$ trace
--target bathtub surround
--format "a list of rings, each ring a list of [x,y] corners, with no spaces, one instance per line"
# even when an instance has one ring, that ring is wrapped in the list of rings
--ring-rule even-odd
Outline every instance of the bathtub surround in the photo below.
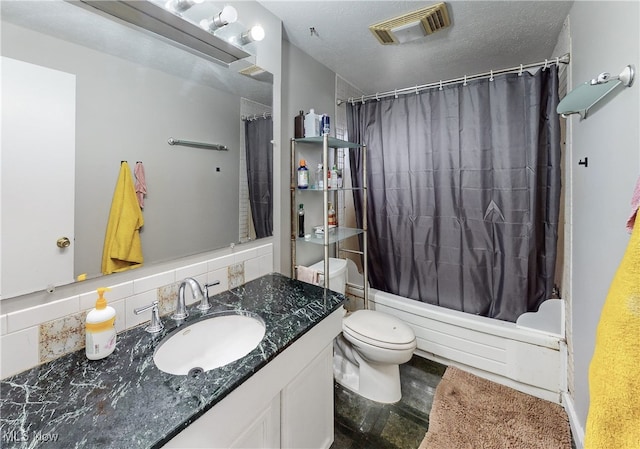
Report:
[[[205,420],[214,405],[235,403],[222,399],[228,396],[237,398],[237,393],[246,386],[256,387],[254,379],[264,373],[283,377],[291,365],[300,361],[299,353],[287,366],[280,366],[272,373],[271,366],[293,350],[305,353],[309,347],[326,338],[322,345],[330,359],[331,340],[339,331],[341,313],[338,309],[345,297],[277,274],[270,274],[252,281],[238,288],[223,292],[211,298],[213,308],[207,314],[228,310],[248,310],[259,314],[266,323],[266,336],[258,348],[243,358],[223,367],[203,373],[196,377],[169,375],[155,368],[152,358],[154,351],[163,337],[171,333],[177,325],[170,320],[165,320],[165,329],[157,336],[150,336],[141,325],[120,334],[116,351],[104,360],[90,361],[84,357],[84,351],[77,351],[7,379],[1,383],[0,426],[3,448],[30,448],[38,435],[57,439],[37,447],[159,448],[184,429],[197,419]],[[241,416],[234,414],[228,416],[237,422],[255,411],[246,407]],[[193,304],[186,325],[201,315]],[[295,394],[304,377],[286,394],[295,401]],[[331,367],[327,367],[328,395],[331,396]],[[292,412],[284,404],[288,399],[283,395],[283,413]],[[256,386],[263,390],[270,387],[261,381]]]
[[[156,272],[149,270],[139,272],[143,276],[124,282],[106,285],[112,289],[107,294],[108,304],[116,309],[116,331],[119,333],[137,326],[149,320],[149,315],[133,315],[134,309],[158,300],[161,316],[170,315],[175,309],[179,282],[186,277],[193,277],[202,283],[210,283],[218,279],[221,283],[210,289],[210,295],[238,286],[273,271],[273,253],[272,244],[260,245],[243,245],[242,249],[218,251],[207,255],[188,259],[170,269]],[[66,297],[62,297],[24,310],[0,314],[0,378],[5,378],[84,347],[84,325],[87,312],[95,306],[97,281],[87,281],[87,290]],[[76,284],[77,288],[81,288],[83,284]],[[193,300],[187,295],[188,302]]]
[[[557,68],[555,64],[545,70],[508,74],[429,90],[380,100],[347,104],[350,141],[368,144],[368,186],[369,260],[371,285],[375,288],[420,301],[470,313],[513,322],[524,312],[535,311],[544,300],[551,298],[554,281],[560,190],[560,130],[558,116],[555,112],[558,101]],[[357,149],[349,152],[354,186],[362,186]],[[362,210],[361,191],[353,191],[356,210]]]
[[[527,317],[527,327],[519,322],[512,323],[457,311],[409,299],[372,289],[369,297],[370,307],[398,318],[407,323],[415,332],[418,346],[415,353],[441,363],[457,366],[470,372],[534,396],[557,403],[561,403],[561,395],[566,389],[566,345],[563,337],[562,318],[562,307],[541,307],[543,311]],[[556,321],[558,333],[531,327],[534,322]]]

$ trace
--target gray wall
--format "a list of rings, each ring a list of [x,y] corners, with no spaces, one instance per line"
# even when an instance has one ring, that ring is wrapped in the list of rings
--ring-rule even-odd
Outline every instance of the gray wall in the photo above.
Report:
[[[240,97],[204,86],[134,63],[3,22],[2,35],[2,51],[3,55],[77,75],[75,273],[98,274],[112,196],[122,160],[127,160],[132,170],[138,160],[144,162],[148,191],[144,211],[145,224],[141,234],[146,263],[161,261],[225,246],[238,240],[238,180],[240,121]],[[221,143],[229,147],[227,152],[167,145],[168,137],[190,140]]]
[[[637,78],[632,88],[625,88],[598,111],[582,122],[575,115],[569,120],[571,145],[567,161],[572,173],[572,267],[572,281],[571,285],[574,358],[574,400],[577,417],[584,430],[589,405],[588,370],[594,347],[596,328],[609,287],[630,237],[625,230],[625,223],[630,212],[630,201],[634,185],[640,171],[640,84]],[[574,87],[605,71],[617,75],[628,63],[640,67],[640,38],[638,27],[640,4],[636,2],[575,2],[570,12],[572,83]],[[589,157],[588,169],[577,165],[578,160]]]
[[[287,41],[283,41],[282,56],[282,90],[283,94],[282,109],[282,127],[283,145],[280,166],[283,174],[282,180],[287,180],[285,186],[289,184],[291,166],[290,147],[285,148],[294,133],[294,117],[302,110],[307,114],[312,107],[318,113],[327,113],[333,118],[335,114],[335,73]],[[291,267],[290,252],[291,243],[290,204],[289,189],[283,188],[280,192],[283,206],[281,210],[281,221],[282,225],[280,242],[282,249],[280,264],[280,271],[288,275]],[[297,197],[298,203],[303,201],[306,212],[307,233],[311,231],[311,226],[322,222],[322,195],[318,192],[304,192]],[[322,247],[309,244],[299,244],[297,262],[306,266],[323,258]],[[303,157],[308,160],[308,165],[317,164],[321,159],[320,149],[304,148],[297,158]]]

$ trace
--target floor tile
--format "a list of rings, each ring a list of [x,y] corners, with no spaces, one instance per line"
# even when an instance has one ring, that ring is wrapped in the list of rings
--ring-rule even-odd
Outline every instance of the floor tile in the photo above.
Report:
[[[364,398],[336,384],[334,389],[335,397],[335,438],[331,449],[416,449],[424,437],[428,426],[428,417],[433,400],[435,389],[446,369],[444,365],[414,356],[409,363],[400,366],[402,400],[395,404],[381,404]]]

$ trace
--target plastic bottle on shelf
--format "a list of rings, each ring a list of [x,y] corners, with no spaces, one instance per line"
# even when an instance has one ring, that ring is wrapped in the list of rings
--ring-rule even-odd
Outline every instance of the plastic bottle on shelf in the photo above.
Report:
[[[331,176],[331,171],[329,168],[327,171],[327,189],[331,189],[332,187],[331,181],[332,183]]]
[[[305,137],[317,137],[320,135],[319,130],[319,116],[315,113],[314,109],[310,109],[310,112],[305,115],[304,126],[304,133]]]
[[[320,134],[324,136],[325,135],[329,135],[330,133],[330,119],[328,115],[323,113],[320,119]]]
[[[303,159],[300,160],[300,165],[298,169],[298,189],[307,189],[309,186],[309,171],[306,165],[306,161]]]
[[[328,204],[328,225],[331,226],[337,226],[337,219],[335,209],[334,210],[333,205],[330,201]]]
[[[303,204],[299,204],[298,217],[298,237],[304,238],[305,236],[304,223],[305,214],[303,206]]]
[[[295,117],[294,122],[294,138],[301,138],[305,137],[304,127],[304,123],[305,119],[304,112],[303,110],[300,110],[299,115]]]
[[[335,165],[334,165],[331,170],[331,174],[330,187],[332,189],[337,189],[338,187],[338,178],[337,169]]]
[[[324,188],[323,170],[323,166],[320,162],[317,167],[316,174],[316,188],[319,190],[323,190]]]

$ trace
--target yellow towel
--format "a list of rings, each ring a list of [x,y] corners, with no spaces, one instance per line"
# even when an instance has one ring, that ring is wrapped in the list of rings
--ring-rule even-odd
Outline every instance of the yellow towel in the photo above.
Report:
[[[640,449],[640,226],[635,226],[626,251],[612,283],[602,311],[597,330],[595,348],[589,372],[590,404],[585,433],[585,449]]]
[[[112,201],[110,214],[105,237],[102,260],[102,274],[108,274],[123,271],[140,266],[143,262],[142,247],[139,232],[144,223],[143,216],[137,198],[132,175],[127,162],[122,161],[121,167]]]

